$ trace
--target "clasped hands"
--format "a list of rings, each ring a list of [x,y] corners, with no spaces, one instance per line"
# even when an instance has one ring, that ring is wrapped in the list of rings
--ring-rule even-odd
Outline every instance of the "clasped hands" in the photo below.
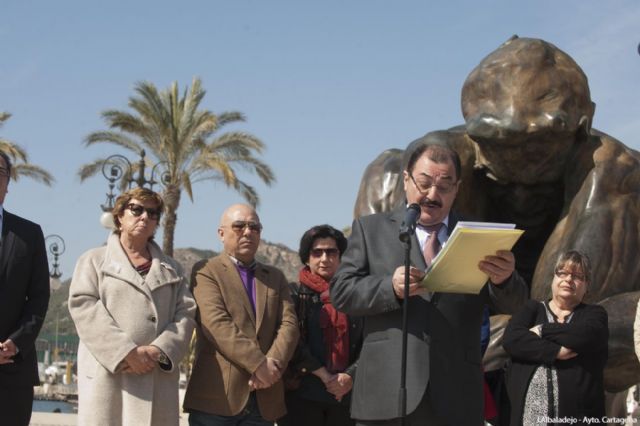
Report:
[[[351,375],[344,373],[330,373],[324,366],[314,371],[312,373],[320,378],[325,385],[327,391],[333,395],[337,401],[341,401],[344,396],[352,390],[353,381]]]
[[[501,285],[511,276],[515,269],[515,258],[512,252],[504,250],[497,251],[495,255],[487,256],[479,262],[478,267],[483,273],[487,274],[491,282],[496,285]],[[409,296],[415,296],[426,292],[427,290],[419,285],[426,272],[411,266],[409,273]],[[397,298],[404,299],[405,266],[399,266],[394,272],[392,278],[392,283],[394,292]]]
[[[17,354],[17,347],[10,338],[5,341],[0,343],[0,365],[5,364],[13,363],[15,361],[11,358]]]
[[[283,369],[280,361],[271,357],[267,357],[260,365],[251,376],[249,383],[251,390],[262,389],[269,388],[281,378],[283,371]]]
[[[140,375],[149,373],[155,368],[162,353],[158,347],[151,345],[144,346],[138,346],[129,352],[121,363],[120,372],[129,373]]]

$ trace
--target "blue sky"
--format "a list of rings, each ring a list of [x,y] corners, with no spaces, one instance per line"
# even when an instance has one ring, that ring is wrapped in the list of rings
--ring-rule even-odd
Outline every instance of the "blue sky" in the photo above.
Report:
[[[350,225],[355,198],[363,170],[383,149],[401,148],[427,132],[461,124],[460,91],[465,78],[481,59],[514,34],[548,40],[572,56],[589,77],[592,98],[597,104],[594,126],[636,149],[640,149],[640,54],[640,4],[637,0],[603,1],[453,1],[449,2],[361,0],[343,1],[154,1],[64,2],[4,0],[0,20],[0,110],[14,114],[0,131],[0,135],[26,148],[32,162],[48,169],[58,182],[51,188],[23,179],[11,184],[4,208],[42,224],[45,234],[60,234],[68,246],[62,260],[63,279],[69,277],[79,254],[104,242],[107,233],[98,223],[108,186],[101,175],[80,184],[77,172],[80,165],[101,156],[123,152],[106,144],[85,149],[81,142],[88,133],[105,128],[99,112],[112,108],[124,109],[136,81],[147,80],[164,89],[176,80],[182,88],[198,75],[207,91],[202,106],[215,112],[237,110],[246,114],[248,122],[227,129],[252,132],[268,146],[263,158],[276,171],[277,183],[268,189],[249,174],[242,177],[257,188],[263,201],[258,210],[265,228],[262,238],[296,248],[301,234],[314,224],[329,223],[340,228]],[[183,197],[178,215],[175,247],[221,248],[216,235],[218,220],[225,207],[241,198],[221,185],[204,182],[194,187],[195,202]]]

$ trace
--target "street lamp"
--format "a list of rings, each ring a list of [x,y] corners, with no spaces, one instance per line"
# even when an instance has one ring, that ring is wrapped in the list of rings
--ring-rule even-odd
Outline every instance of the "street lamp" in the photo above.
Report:
[[[63,275],[59,268],[59,261],[58,263],[59,256],[63,254],[65,250],[65,244],[63,238],[56,234],[50,234],[45,239],[45,244],[47,248],[49,253],[53,255],[52,269],[50,273],[50,289],[54,291],[59,289],[61,285],[60,277]]]
[[[166,166],[167,162],[163,161],[156,164],[151,168],[149,179],[146,178],[145,173],[146,164],[145,155],[145,150],[140,150],[140,159],[135,166],[125,157],[119,154],[111,155],[103,162],[102,171],[103,176],[108,180],[109,192],[106,194],[107,198],[105,204],[101,204],[101,208],[103,212],[100,219],[100,223],[107,229],[114,229],[113,218],[111,212],[113,208],[116,196],[114,193],[116,182],[121,181],[125,183],[127,188],[131,188],[132,184],[136,183],[138,187],[144,187],[147,185],[152,191],[154,184],[161,184],[166,185],[170,180],[170,174],[166,169],[159,174],[159,181],[156,180],[156,173],[159,173],[158,167],[162,165]],[[137,169],[138,175],[134,176]],[[120,187],[126,187],[121,184]]]

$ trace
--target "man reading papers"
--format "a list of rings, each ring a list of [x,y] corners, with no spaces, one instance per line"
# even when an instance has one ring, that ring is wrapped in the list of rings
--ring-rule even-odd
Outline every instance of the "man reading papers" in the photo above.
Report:
[[[410,275],[407,362],[407,425],[483,425],[483,410],[480,330],[483,308],[487,303],[496,311],[511,313],[527,299],[527,286],[515,270],[515,261],[511,252],[503,251],[487,257],[476,266],[490,278],[479,294],[430,293],[419,284],[428,266],[459,219],[451,209],[460,184],[460,159],[454,151],[444,145],[422,144],[411,155],[403,177],[407,204],[418,203],[421,210],[412,246]],[[407,208],[403,204],[394,211],[359,218],[354,221],[348,247],[332,283],[331,294],[334,307],[351,315],[365,317],[364,341],[353,390],[351,412],[359,425],[400,425],[400,393],[402,300],[404,289],[403,246],[398,238],[398,231]]]

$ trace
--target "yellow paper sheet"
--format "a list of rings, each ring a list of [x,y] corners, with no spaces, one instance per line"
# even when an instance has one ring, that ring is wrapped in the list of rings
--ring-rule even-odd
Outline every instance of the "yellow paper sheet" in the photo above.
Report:
[[[510,250],[524,231],[516,229],[483,229],[457,228],[452,234],[448,241],[436,258],[422,281],[421,285],[434,292],[440,292],[478,294],[488,279],[487,275],[478,269],[478,263],[488,255],[494,255],[497,250]]]

